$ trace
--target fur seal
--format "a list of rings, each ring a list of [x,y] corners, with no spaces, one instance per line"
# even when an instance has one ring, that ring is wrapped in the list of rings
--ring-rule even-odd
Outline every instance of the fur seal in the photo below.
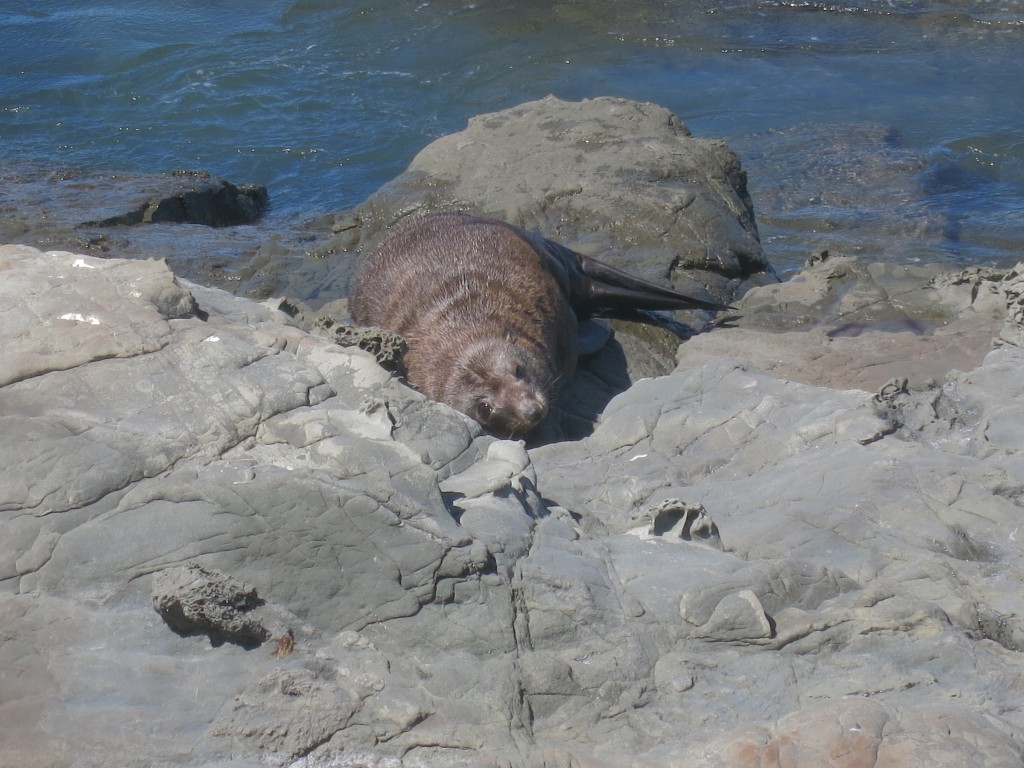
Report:
[[[400,221],[358,265],[350,301],[351,312],[356,323],[386,328],[404,336],[409,346],[404,360],[409,382],[428,397],[454,407],[479,422],[488,431],[500,437],[522,437],[541,421],[562,384],[574,374],[577,360],[577,313],[596,307],[659,309],[729,309],[723,304],[692,298],[634,277],[533,233],[495,219],[461,213],[433,213]]]

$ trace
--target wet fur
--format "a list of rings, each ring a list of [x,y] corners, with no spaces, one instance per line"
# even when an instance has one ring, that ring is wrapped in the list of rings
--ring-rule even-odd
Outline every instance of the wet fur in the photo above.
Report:
[[[503,222],[462,214],[433,214],[400,222],[361,264],[356,277],[350,307],[356,322],[388,328],[404,336],[409,344],[405,360],[409,381],[428,397],[450,405],[476,419],[491,432],[503,436],[523,436],[546,414],[558,387],[575,373],[577,318],[567,299],[568,286],[533,237]]]

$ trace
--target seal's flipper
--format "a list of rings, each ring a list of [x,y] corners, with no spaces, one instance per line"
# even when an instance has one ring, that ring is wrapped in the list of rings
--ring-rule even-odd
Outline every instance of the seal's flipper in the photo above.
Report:
[[[641,279],[589,257],[574,253],[582,275],[580,279],[578,305],[574,303],[574,308],[583,309],[602,307],[621,309],[652,309],[671,310],[704,309],[716,311],[730,310],[734,308],[711,300],[695,298]]]
[[[531,242],[546,263],[548,270],[562,286],[573,310],[585,312],[599,308],[624,309],[668,310],[704,309],[715,311],[727,311],[735,308],[711,300],[692,297],[636,277],[532,232],[522,232],[523,236]]]

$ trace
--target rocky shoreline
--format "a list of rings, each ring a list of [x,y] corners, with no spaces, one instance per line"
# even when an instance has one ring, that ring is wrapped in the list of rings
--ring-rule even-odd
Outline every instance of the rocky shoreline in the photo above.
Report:
[[[25,244],[0,245],[3,369],[0,373],[0,617],[0,756],[21,766],[173,765],[642,767],[1020,765],[1024,757],[1022,593],[1024,270],[864,264],[841,255],[823,256],[780,283],[762,253],[741,167],[724,144],[696,139],[660,107],[608,98],[572,104],[548,99],[473,120],[467,131],[431,144],[404,174],[357,209],[335,216],[328,235],[260,245],[267,259],[242,282],[261,302],[177,275],[162,261],[97,255],[56,235],[40,250]],[[528,445],[490,438],[468,419],[409,390],[364,350],[335,343],[353,253],[412,211],[470,207],[534,228],[569,245],[683,289],[694,283],[737,304],[737,315],[713,327],[706,316],[679,317],[656,328],[618,317],[613,344],[587,361],[547,433]]]

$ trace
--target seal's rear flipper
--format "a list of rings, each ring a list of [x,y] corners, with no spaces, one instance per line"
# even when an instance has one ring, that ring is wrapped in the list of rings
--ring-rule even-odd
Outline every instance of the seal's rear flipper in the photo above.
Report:
[[[671,310],[704,309],[716,311],[730,310],[735,308],[707,299],[698,299],[646,281],[614,268],[595,259],[573,252],[582,274],[579,284],[572,287],[579,290],[573,303],[575,308],[582,309],[601,307],[633,309],[652,309]]]

